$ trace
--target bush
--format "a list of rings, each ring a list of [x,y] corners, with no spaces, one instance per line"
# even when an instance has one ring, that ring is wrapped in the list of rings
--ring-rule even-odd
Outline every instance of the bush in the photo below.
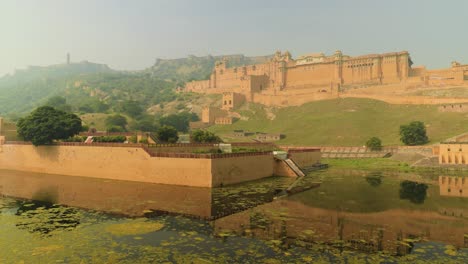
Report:
[[[107,128],[107,132],[125,132],[125,129],[119,126],[111,126]]]
[[[127,120],[124,116],[117,114],[116,115],[108,116],[105,121],[106,125],[108,128],[113,127],[121,127],[124,131],[127,124]]]
[[[137,143],[137,136],[133,135],[135,136],[131,136],[128,141],[131,143]]]
[[[407,125],[401,125],[400,128],[400,140],[406,145],[421,145],[425,144],[429,141],[428,138],[426,134],[426,129],[424,123],[420,121],[414,121]]]
[[[139,143],[146,144],[150,143],[149,142],[147,138],[144,138],[140,140]]]
[[[202,130],[197,130],[193,132],[192,131],[191,137],[192,141],[198,143],[218,143],[223,141],[218,137],[218,136],[211,132]]]
[[[61,111],[49,106],[42,106],[31,112],[31,114],[24,118],[19,119],[17,126],[17,130],[19,137],[32,142],[35,146],[51,144],[54,140],[61,140],[69,138],[79,133],[82,129],[82,122],[80,118],[74,114]]]
[[[85,141],[87,137],[81,136],[72,136],[72,137],[62,140],[64,142],[83,142]]]
[[[102,143],[122,143],[126,141],[126,137],[124,136],[101,136],[99,137],[95,137],[93,138],[93,142]]]
[[[164,143],[176,143],[178,139],[178,133],[176,129],[174,127],[165,125],[165,126],[160,127],[156,132],[156,138],[160,141]]]
[[[382,149],[382,142],[379,138],[375,137],[371,137],[366,143],[366,147],[372,150],[373,151],[378,151]]]

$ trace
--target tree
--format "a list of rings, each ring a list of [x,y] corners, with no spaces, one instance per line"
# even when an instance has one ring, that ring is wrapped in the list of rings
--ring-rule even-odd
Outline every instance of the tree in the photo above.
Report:
[[[124,116],[117,114],[109,116],[108,116],[105,121],[106,125],[108,128],[113,127],[119,127],[123,129],[121,130],[125,130],[125,126],[127,125],[127,120]]]
[[[71,112],[71,106],[66,103],[66,99],[64,97],[58,96],[54,96],[50,98],[49,98],[46,103],[45,105],[48,106],[54,107],[55,109],[67,112]]]
[[[156,132],[156,136],[159,141],[167,143],[173,143],[177,142],[178,138],[178,133],[176,129],[174,127],[170,126],[161,126]]]
[[[127,101],[122,104],[122,108],[123,112],[134,118],[138,117],[139,116],[143,113],[144,110],[140,102],[134,101],[128,100],[130,101]]]
[[[18,134],[21,137],[25,140],[30,141],[36,146],[41,145],[46,145],[51,144],[54,140],[67,139],[79,133],[82,129],[82,121],[77,115],[59,110],[49,106],[42,106],[33,111],[26,117],[19,120],[17,124]]]
[[[429,141],[427,136],[426,133],[426,129],[424,123],[420,121],[414,121],[407,125],[401,125],[400,128],[400,140],[406,145],[421,145],[426,143]]]
[[[192,140],[197,143],[218,143],[223,141],[218,137],[218,136],[211,132],[202,130],[197,130],[193,132],[192,131],[191,138]]]
[[[382,143],[380,139],[376,137],[371,137],[366,143],[366,147],[372,150],[373,151],[378,151],[382,149]]]
[[[130,129],[135,130],[146,132],[151,132],[156,131],[158,127],[156,121],[155,117],[151,115],[143,115],[139,120],[135,121],[130,124]]]
[[[177,129],[178,131],[183,132],[187,132],[189,128],[189,122],[192,121],[197,121],[199,120],[198,116],[194,113],[184,112],[180,112],[182,113],[167,115],[169,116],[161,117],[159,120],[160,125],[164,125],[171,126]]]

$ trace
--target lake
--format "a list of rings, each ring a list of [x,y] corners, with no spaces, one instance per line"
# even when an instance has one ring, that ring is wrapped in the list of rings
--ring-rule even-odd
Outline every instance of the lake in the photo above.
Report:
[[[186,187],[8,171],[0,171],[0,263],[244,263],[468,263],[468,182],[457,176],[403,174],[378,171],[356,171],[329,169],[312,173],[297,182],[294,178],[277,177],[216,189]],[[290,193],[283,191],[291,185],[295,186]]]

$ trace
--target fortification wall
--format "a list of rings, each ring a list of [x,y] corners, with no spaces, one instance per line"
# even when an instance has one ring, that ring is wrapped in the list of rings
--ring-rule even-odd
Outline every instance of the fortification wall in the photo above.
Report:
[[[274,159],[271,151],[263,151],[252,153],[215,154],[198,154],[174,152],[161,153],[153,151],[150,147],[147,152],[140,145],[122,144],[116,144],[100,145],[67,143],[63,145],[53,146],[42,146],[36,147],[27,143],[20,144],[0,144],[0,169],[51,174],[88,177],[106,179],[203,187],[212,187],[248,181],[272,176],[274,168]],[[234,146],[246,146],[259,145],[259,148],[272,148],[267,144],[234,144]],[[173,148],[181,152],[184,147],[175,146],[166,146],[166,150]],[[208,143],[199,148],[212,148]],[[189,146],[193,150],[194,146]]]
[[[212,167],[211,171],[213,175],[213,187],[218,186],[231,184],[268,177],[273,176],[274,163],[273,165],[274,159],[271,153],[264,153],[258,154],[254,153],[251,155],[245,155],[237,157],[224,158],[220,159],[214,159],[212,163]]]
[[[306,150],[308,149],[300,150],[295,150],[291,149],[290,151],[289,149],[289,156],[300,168],[311,166],[315,164],[320,163],[321,155],[321,153],[319,149],[313,150]]]
[[[108,179],[145,182],[167,184],[206,187],[212,187],[211,170],[211,159],[152,157],[141,148],[137,147],[112,147],[90,146],[42,146],[5,144],[1,146],[0,159],[0,169],[24,171],[53,174],[90,177]]]
[[[337,95],[329,92],[319,93],[320,92],[310,93],[297,94],[292,91],[291,92],[287,91],[281,91],[275,95],[273,94],[261,94],[257,93],[253,94],[253,102],[266,105],[273,106],[298,106],[309,102],[321,100],[333,99],[338,97]]]
[[[361,93],[357,94],[349,93],[344,93],[339,95],[340,98],[364,98],[378,100],[386,102],[392,104],[425,104],[429,105],[446,104],[453,104],[468,103],[468,98],[443,98],[420,96],[412,96],[390,95],[367,94]]]
[[[286,77],[287,87],[290,87],[306,85],[324,85],[328,86],[333,80],[334,76],[334,69],[335,67],[334,63],[320,63],[318,64],[312,64],[304,65],[288,68]]]

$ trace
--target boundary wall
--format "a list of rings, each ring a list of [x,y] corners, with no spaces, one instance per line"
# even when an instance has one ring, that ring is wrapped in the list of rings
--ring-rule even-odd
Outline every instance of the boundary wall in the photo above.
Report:
[[[278,175],[274,169],[274,159],[272,151],[265,151],[242,153],[215,154],[173,153],[154,153],[143,144],[95,143],[90,144],[80,143],[61,143],[54,145],[36,147],[27,142],[8,142],[0,145],[0,169],[52,174],[143,182],[202,187],[213,187],[253,180]],[[316,159],[317,155],[313,155],[302,159]],[[309,151],[320,153],[320,149],[314,149]],[[309,161],[315,164],[318,160]]]

